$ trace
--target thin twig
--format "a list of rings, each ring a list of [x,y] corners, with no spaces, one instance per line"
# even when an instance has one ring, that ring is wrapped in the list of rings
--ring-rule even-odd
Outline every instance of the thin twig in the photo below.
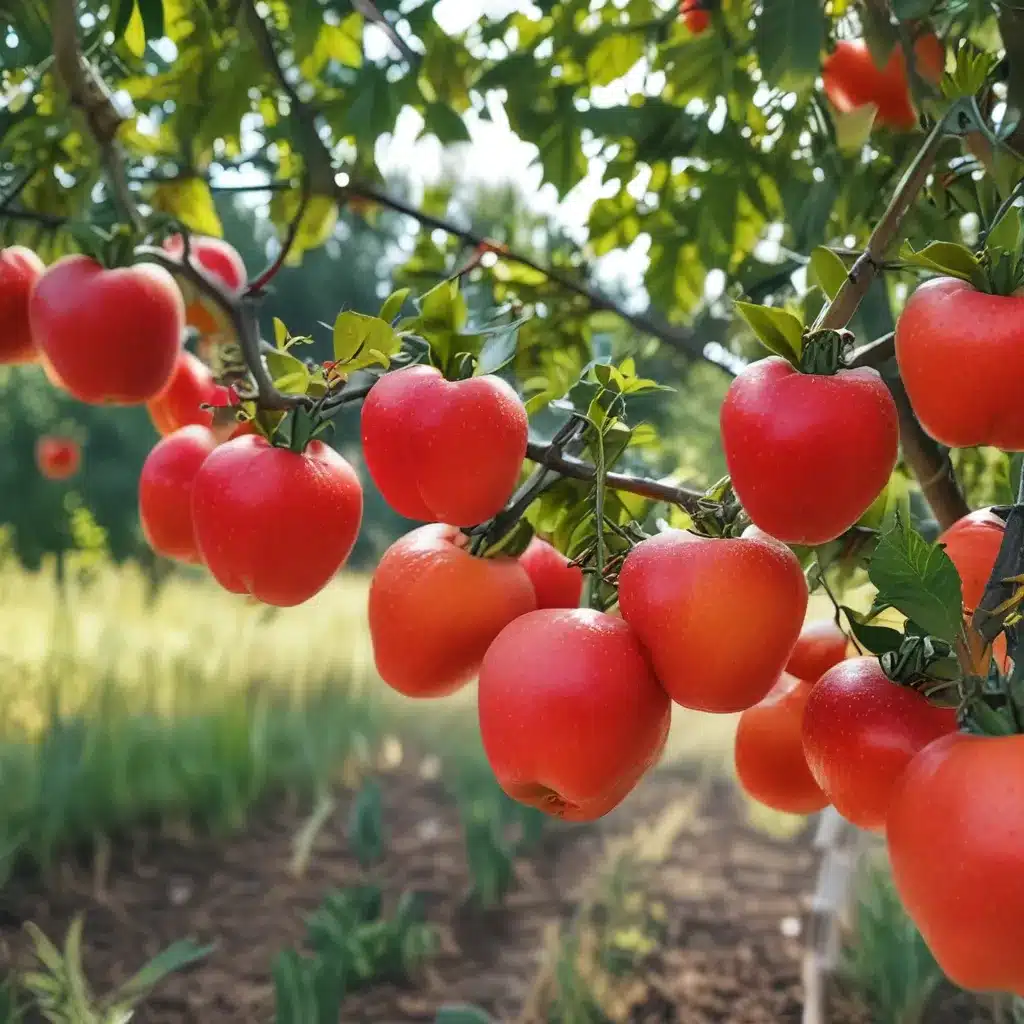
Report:
[[[35,163],[27,168],[23,173],[0,199],[0,216],[3,216],[10,204],[14,202],[39,171],[41,169],[39,164]]]
[[[317,128],[317,111],[300,96],[298,88],[289,78],[279,57],[268,25],[258,12],[255,0],[242,0],[242,6],[250,32],[266,64],[289,101],[290,112],[303,137],[303,156],[305,160],[308,186],[312,194],[329,194],[334,188],[333,159]]]
[[[688,356],[712,363],[728,372],[733,372],[726,364],[713,358],[694,330],[670,323],[650,309],[640,313],[631,313],[601,293],[559,269],[543,264],[523,254],[512,251],[504,245],[468,227],[460,226],[449,220],[426,212],[367,183],[353,181],[338,187],[339,199],[343,202],[347,197],[356,196],[412,218],[425,227],[438,230],[484,251],[489,251],[505,262],[514,263],[537,272],[563,289],[586,300],[593,310],[610,312],[641,333],[656,338]]]
[[[245,294],[250,297],[258,297],[263,293],[284,264],[296,240],[311,197],[308,188],[304,188],[302,193],[299,206],[288,227],[287,233],[284,239],[280,244],[280,250],[267,267],[248,284]]]
[[[412,217],[426,227],[440,230],[475,247],[484,247],[502,258],[538,272],[564,289],[585,299],[594,310],[612,312],[636,330],[660,340],[688,356],[709,362],[732,372],[725,363],[714,358],[706,349],[705,344],[692,329],[671,324],[650,311],[638,314],[630,313],[602,294],[555,268],[546,267],[523,255],[513,253],[504,246],[472,230],[427,213],[366,183],[350,181],[344,186],[336,184],[332,154],[316,128],[317,112],[311,104],[303,100],[296,86],[286,73],[275,48],[268,26],[257,12],[254,0],[243,0],[250,30],[264,59],[289,101],[292,113],[306,138],[308,149],[305,153],[311,190],[315,194],[333,194],[341,204],[353,195],[368,200],[378,205]]]
[[[853,351],[846,364],[851,367],[870,367],[878,369],[894,358],[895,352],[894,346],[895,332],[888,333]]]
[[[390,23],[371,0],[351,0],[353,8],[364,16],[369,21],[373,22],[383,32],[394,47],[413,67],[418,63],[419,57],[399,35]]]
[[[897,236],[903,221],[926,182],[944,137],[945,119],[936,123],[899,184],[882,217],[871,234],[864,252],[856,259],[836,296],[820,313],[813,326],[814,330],[838,329],[845,328],[854,315],[885,259],[885,255]]]
[[[658,501],[662,501],[679,506],[688,511],[696,510],[698,502],[705,496],[702,491],[633,475],[610,472],[605,475],[605,485],[615,490],[632,493]],[[527,446],[527,458],[565,477],[587,481],[596,480],[596,470],[594,466],[559,451],[555,446],[531,442]]]
[[[37,224],[45,228],[54,229],[60,228],[68,223],[69,218],[65,216],[21,209],[5,209],[0,212],[0,220],[18,221]]]
[[[306,395],[291,395],[280,392],[273,383],[261,356],[259,332],[255,314],[255,303],[245,298],[235,296],[216,278],[191,261],[186,238],[186,247],[180,261],[161,248],[142,245],[135,250],[136,257],[160,265],[173,274],[180,274],[205,295],[214,301],[229,319],[238,341],[246,364],[256,384],[258,406],[268,410],[284,410],[311,403]]]

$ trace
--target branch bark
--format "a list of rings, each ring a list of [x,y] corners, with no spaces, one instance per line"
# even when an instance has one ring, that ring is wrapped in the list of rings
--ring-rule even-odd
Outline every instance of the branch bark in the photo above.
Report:
[[[901,443],[905,460],[917,479],[919,486],[941,529],[945,530],[971,511],[960,489],[949,457],[923,429],[914,413],[901,380],[898,376],[885,378],[896,404],[899,417]]]
[[[606,485],[614,490],[632,493],[658,501],[662,501],[679,506],[688,511],[694,511],[704,496],[703,491],[632,475],[611,472],[605,475]],[[574,457],[563,454],[557,446],[530,442],[527,447],[527,458],[532,461],[565,477],[592,482],[596,477],[595,467]]]
[[[123,156],[116,139],[122,118],[103,79],[83,56],[79,42],[76,0],[51,0],[51,13],[54,53],[54,68],[73,106],[83,114],[90,133],[99,147],[109,183],[111,195],[122,216],[135,227],[139,224],[138,210],[131,190]]]
[[[279,252],[266,268],[255,278],[251,280],[246,289],[245,294],[250,297],[260,297],[284,264],[298,236],[302,221],[309,203],[310,195],[308,189],[303,189],[302,197],[298,208],[288,228],[286,236],[282,241]]]

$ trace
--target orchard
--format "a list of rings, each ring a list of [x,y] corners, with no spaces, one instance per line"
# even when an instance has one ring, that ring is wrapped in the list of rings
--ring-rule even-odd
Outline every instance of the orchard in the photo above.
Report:
[[[39,759],[32,773],[97,771],[88,796],[64,785],[61,825],[24,797],[0,831],[6,886],[33,882],[86,843],[102,893],[121,844],[154,821],[189,824],[206,815],[238,833],[251,811],[280,789],[316,796],[290,841],[294,877],[333,855],[316,847],[338,800],[348,801],[346,883],[310,918],[307,951],[281,953],[272,966],[276,1020],[1011,1020],[1024,1013],[1024,12],[987,0],[51,0],[0,11],[0,566],[9,566],[3,606],[14,615],[35,592],[52,618],[53,651],[39,672],[52,696],[10,695],[4,742]],[[410,891],[390,900],[383,807],[411,814],[427,783],[382,798],[377,770],[409,720],[436,724],[410,732],[454,778],[474,894],[490,907],[525,875],[560,877],[536,836],[643,832],[631,815],[691,798],[706,831],[720,780],[675,774],[676,749],[704,735],[723,735],[743,805],[792,826],[793,851],[821,857],[811,912],[795,895],[782,971],[765,988],[801,992],[799,1005],[744,1002],[741,961],[728,961],[727,1010],[689,1017],[694,990],[656,999],[651,978],[710,975],[709,963],[672,968],[673,920],[689,897],[661,893],[639,925],[626,899],[593,916],[593,897],[577,896],[556,967],[544,966],[518,1014],[469,979],[412,1010],[351,992],[423,977],[421,961],[453,954]],[[323,706],[268,695],[256,725],[208,743],[207,768],[185,771],[183,684],[126,708],[123,720],[147,739],[104,777],[93,751],[115,751],[109,705],[114,688],[73,661],[82,636],[102,631],[99,579],[115,580],[111,603],[141,566],[147,580],[144,625],[106,627],[120,663],[130,636],[164,627],[203,708],[246,644],[235,726],[253,713],[285,645],[305,668],[283,671],[324,681]],[[842,1016],[840,942],[868,963],[871,918],[864,901],[850,936],[858,863],[881,864],[891,941],[861,970],[859,996],[872,1016]],[[37,958],[52,977],[11,961],[8,987],[42,1013],[80,990],[79,920],[61,953],[27,924]],[[75,1023],[116,1017],[163,974],[211,954],[177,943],[140,987],[47,1018]],[[460,161],[483,155],[480,194],[525,153],[522,207],[501,196],[488,204],[457,178]],[[580,967],[595,920],[618,922],[595,955],[609,979],[599,984]],[[168,767],[154,798],[130,795],[166,742]],[[933,981],[913,979],[891,937],[900,923]],[[364,652],[367,678],[348,685],[343,725],[322,710],[341,696],[336,673],[356,673]],[[370,271],[369,297],[348,297],[375,234],[384,238]],[[717,860],[762,843],[736,820]],[[786,854],[803,900],[815,887],[815,865]],[[326,611],[339,593],[359,605],[344,631]],[[896,972],[905,1007],[879,995],[878,974]],[[151,1020],[210,1020],[214,1003]],[[455,181],[430,181],[420,173],[432,153]],[[238,1007],[224,1020],[269,1019],[269,1007]],[[256,758],[230,782],[218,757]],[[620,975],[632,970],[644,995],[625,1003]],[[53,683],[62,671],[79,688],[70,705]],[[196,612],[178,627],[172,589]],[[160,659],[129,657],[142,679]]]

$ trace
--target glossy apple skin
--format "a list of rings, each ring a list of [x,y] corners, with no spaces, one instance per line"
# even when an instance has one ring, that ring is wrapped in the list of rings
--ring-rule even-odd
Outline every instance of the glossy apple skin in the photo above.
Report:
[[[390,507],[409,519],[443,522],[458,526],[472,526],[491,518],[504,506],[516,486],[525,456],[528,436],[528,421],[523,403],[507,383],[493,375],[448,382],[435,368],[417,364],[388,374],[379,380],[364,401],[361,417],[363,451],[369,473]]]
[[[566,557],[549,543],[535,536],[518,560],[528,573],[537,596],[537,608],[574,608],[579,607],[583,588],[583,574],[579,566],[572,565]]]
[[[671,702],[654,675],[636,635],[623,620],[589,609],[542,609],[520,617],[507,625],[487,651],[480,673],[478,692],[479,720],[485,751],[501,787],[514,799],[566,820],[583,821],[598,819],[619,804],[661,754],[669,728]]]
[[[954,733],[927,746],[911,763],[895,788],[886,821],[886,838],[893,878],[899,897],[944,972],[954,983],[971,990],[1011,992],[1024,997],[1024,790],[1024,735],[992,737]]]
[[[217,440],[209,427],[193,424],[181,428],[162,439],[151,451],[142,468],[139,484],[139,513],[144,535],[151,548],[158,554],[190,564],[201,564],[192,516],[192,498],[196,476],[205,460],[217,448]]]
[[[862,657],[845,660],[826,672],[813,687],[805,707],[802,727],[804,751],[812,775],[841,815],[860,828],[882,830],[891,798],[899,777],[916,754],[934,740],[956,730],[955,711],[934,706],[914,690],[891,682],[884,674],[876,657]]]
[[[30,297],[29,312],[33,336],[62,387],[79,400],[94,404],[142,404],[157,396],[168,384],[180,350],[184,327],[183,301],[172,277],[159,266],[144,264],[108,270],[84,255],[69,255],[49,267],[37,283]]]
[[[895,349],[901,377],[915,413],[928,435],[951,447],[993,446],[1009,451],[1024,451],[1024,405],[1019,400],[1013,384],[1024,371],[1024,296],[987,294],[958,279],[939,276],[923,283],[910,296],[896,325]]]
[[[45,270],[44,264],[33,251],[21,246],[12,246],[0,249],[0,365],[31,363],[39,356],[29,321],[29,297],[32,289]]]
[[[899,438],[898,414],[893,398],[878,372],[870,368],[845,369],[831,375],[801,373],[782,357],[770,357],[747,366],[731,384],[720,412],[722,442],[733,488],[753,523],[772,536],[788,544],[816,546],[831,541],[855,525],[885,487],[897,462]]]
[[[192,503],[193,521],[200,557],[220,584],[231,592],[249,594],[266,604],[288,608],[306,601],[326,586],[346,561],[357,539],[362,513],[362,489],[356,473],[343,457],[320,441],[312,441],[302,454],[271,445],[264,437],[250,434],[238,437],[216,448],[204,461],[194,482]]]
[[[806,614],[808,590],[799,562],[789,549],[754,530],[742,538],[713,539],[678,530],[668,530],[638,544],[625,559],[619,577],[619,606],[623,619],[631,625],[648,653],[658,678],[674,701],[690,709],[729,714],[751,707],[766,696],[782,672],[795,646]]]
[[[526,571],[516,559],[505,557],[483,558],[470,555],[464,533],[446,524],[430,524],[411,531],[388,548],[377,567],[371,582],[368,609],[370,631],[377,670],[384,682],[404,696],[423,698],[446,696],[473,680],[490,645],[508,623],[537,608],[535,592]]]

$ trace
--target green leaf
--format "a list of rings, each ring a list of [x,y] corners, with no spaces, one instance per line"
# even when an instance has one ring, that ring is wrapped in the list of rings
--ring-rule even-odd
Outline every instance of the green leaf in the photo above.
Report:
[[[899,21],[915,21],[926,18],[932,11],[935,6],[935,0],[892,0],[891,9]]]
[[[317,1002],[308,966],[295,950],[288,949],[281,952],[275,960],[272,971],[273,975],[275,995],[275,1024],[309,1024],[317,1020],[316,1011]]]
[[[587,80],[591,86],[604,86],[625,75],[644,55],[644,39],[641,33],[620,32],[614,29],[593,47],[586,60]]]
[[[439,141],[444,145],[460,142],[471,141],[471,137],[463,118],[456,112],[444,104],[440,103],[430,103],[424,111],[425,125],[425,131],[436,136]]]
[[[903,633],[891,627],[872,625],[864,620],[864,617],[854,610],[846,606],[841,606],[843,611],[846,615],[852,633],[861,646],[871,653],[877,655],[898,650],[903,640]]]
[[[134,1004],[166,977],[210,955],[217,947],[213,944],[202,946],[187,938],[174,943],[155,956],[131,978],[118,988],[116,995],[117,1001]]]
[[[1021,215],[1021,207],[1012,207],[990,231],[986,239],[986,246],[991,249],[998,248],[1013,252],[1017,247],[1019,238],[1022,232],[1022,224],[1024,220]]]
[[[145,52],[146,44],[146,38],[145,27],[138,6],[133,0],[131,13],[124,32],[124,39],[128,48],[136,57],[141,59]]]
[[[290,394],[306,394],[310,381],[310,371],[303,361],[287,352],[281,351],[267,351],[265,355],[266,362],[275,386],[281,391]]]
[[[165,35],[163,0],[135,0],[141,15],[146,39],[159,39]]]
[[[793,88],[810,85],[821,68],[821,55],[826,39],[826,21],[823,4],[818,0],[772,0],[763,5],[755,26],[754,44],[761,70],[768,84]]]
[[[135,0],[116,0],[112,10],[113,18],[112,31],[116,40],[123,36],[131,19],[135,9]]]
[[[834,299],[839,290],[847,280],[848,276],[846,266],[841,258],[828,248],[819,245],[812,251],[810,259],[810,272],[809,276],[822,290],[830,300]]]
[[[492,332],[488,332],[476,368],[475,375],[480,376],[494,373],[510,363],[514,359],[517,347],[519,335],[519,323],[515,323]]]
[[[288,341],[290,337],[287,327],[278,317],[273,317],[273,328],[276,348],[283,351],[288,347]]]
[[[406,301],[411,293],[411,289],[407,287],[394,291],[385,301],[381,308],[379,316],[381,320],[391,323],[399,316]]]
[[[377,779],[366,779],[350,809],[347,832],[349,845],[361,865],[366,868],[382,857],[384,846],[384,836],[382,822],[382,804],[380,784]]]
[[[469,1004],[449,1004],[441,1007],[434,1018],[434,1024],[494,1024],[494,1019],[480,1008]]]
[[[298,229],[284,264],[289,267],[300,266],[305,251],[321,247],[332,235],[337,222],[338,210],[336,201],[329,196],[314,195],[309,198],[298,224]],[[284,232],[297,216],[302,199],[299,191],[281,191],[276,193],[270,203],[271,220]]]
[[[339,313],[334,323],[333,332],[334,359],[338,365],[337,369],[347,372],[377,364],[387,367],[391,357],[401,349],[401,339],[390,323],[382,319],[351,311]]]
[[[950,242],[932,242],[920,251],[915,251],[909,242],[905,242],[898,253],[900,259],[914,266],[961,279],[970,283],[980,290],[985,290],[986,282],[982,266],[972,252],[963,245]]]
[[[201,177],[193,176],[155,185],[151,195],[151,204],[154,210],[174,217],[192,231],[198,234],[219,237],[224,233],[209,185]]]
[[[305,79],[316,78],[330,60],[354,69],[361,67],[363,59],[362,39],[363,25],[363,16],[354,12],[337,24],[322,23],[311,52],[300,64],[300,69]]]
[[[902,517],[897,515],[892,529],[882,535],[869,565],[869,579],[878,591],[875,606],[886,605],[895,608],[930,634],[951,643],[955,642],[962,625],[962,590],[960,577],[952,561],[941,547],[929,544],[919,533],[904,524]]]
[[[457,279],[442,282],[423,295],[419,300],[419,309],[424,326],[441,327],[456,331],[460,330],[466,322],[467,313],[465,301],[461,294]]]
[[[803,324],[795,315],[781,308],[762,306],[754,303],[735,301],[735,307],[759,340],[771,351],[793,362],[798,362],[802,349]]]

